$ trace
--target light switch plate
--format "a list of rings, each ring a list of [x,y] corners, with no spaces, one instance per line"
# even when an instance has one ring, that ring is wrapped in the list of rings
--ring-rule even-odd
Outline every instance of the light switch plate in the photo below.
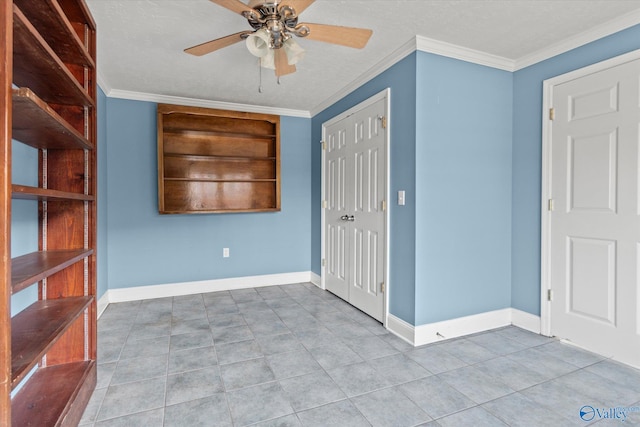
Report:
[[[398,193],[398,205],[403,206],[405,205],[405,191],[403,190],[399,190]]]

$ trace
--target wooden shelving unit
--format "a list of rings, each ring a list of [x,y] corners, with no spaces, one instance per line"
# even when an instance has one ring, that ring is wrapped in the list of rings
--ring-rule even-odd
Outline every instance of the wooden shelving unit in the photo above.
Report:
[[[17,257],[12,260],[12,278],[11,283],[12,289],[12,293],[16,293],[24,289],[32,284],[50,276],[66,268],[91,255],[93,251],[89,248],[72,250],[40,251]]]
[[[279,116],[160,104],[158,108],[158,172],[159,213],[212,213],[280,211],[280,163]]]
[[[39,98],[28,88],[14,89],[12,98],[13,106],[13,138],[33,147],[43,149],[93,149],[92,144],[84,136],[61,117],[47,104]]]
[[[96,26],[83,0],[14,0],[1,3],[0,10],[1,32],[5,43],[0,48],[0,112],[0,224],[4,233],[0,233],[2,291],[0,295],[0,426],[73,426],[78,424],[96,383],[96,171]],[[39,214],[39,251],[11,258],[11,199],[35,200]],[[12,139],[39,150],[39,185],[35,187],[11,183],[12,158],[11,153]],[[11,297],[32,286],[38,286],[38,300],[11,318]]]

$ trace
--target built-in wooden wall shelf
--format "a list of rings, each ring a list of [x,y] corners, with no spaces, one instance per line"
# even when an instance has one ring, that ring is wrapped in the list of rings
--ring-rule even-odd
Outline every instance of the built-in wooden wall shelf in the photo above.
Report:
[[[160,104],[158,108],[158,184],[160,213],[212,213],[280,211],[280,157],[279,116]]]

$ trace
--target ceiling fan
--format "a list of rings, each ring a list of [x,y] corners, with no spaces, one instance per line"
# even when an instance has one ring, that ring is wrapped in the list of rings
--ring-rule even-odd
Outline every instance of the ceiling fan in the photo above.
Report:
[[[185,49],[186,53],[198,56],[204,55],[245,40],[249,51],[254,55],[260,57],[261,67],[273,69],[278,77],[296,72],[295,64],[304,56],[304,51],[294,40],[294,36],[361,49],[365,47],[372,34],[372,30],[366,29],[311,23],[298,23],[298,16],[316,0],[251,0],[246,4],[239,0],[209,0],[245,17],[253,30],[243,31],[207,42]]]

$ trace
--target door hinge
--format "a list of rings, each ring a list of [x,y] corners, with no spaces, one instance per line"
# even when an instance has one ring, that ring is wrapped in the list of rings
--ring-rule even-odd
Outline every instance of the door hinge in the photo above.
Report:
[[[550,289],[548,289],[547,294],[547,301],[551,302],[553,299],[553,291]]]
[[[553,107],[549,109],[549,120],[553,121],[554,119],[555,121],[555,107],[554,109]]]
[[[552,212],[553,210],[554,212],[554,200],[552,199],[548,199],[548,211]]]
[[[381,122],[381,125],[383,129],[386,129],[387,125],[387,120],[386,116],[378,116],[378,118]]]
[[[328,204],[326,200],[323,200],[322,203],[322,208],[326,209],[328,206]]]
[[[382,200],[381,203],[381,209],[383,212],[386,211],[386,200]]]
[[[321,261],[321,266],[324,267],[326,263],[326,260],[323,258]]]
[[[381,292],[384,293],[386,292],[386,289],[385,282],[382,282],[381,285]]]
[[[322,150],[326,150],[326,143],[325,141],[321,141],[321,144]]]

